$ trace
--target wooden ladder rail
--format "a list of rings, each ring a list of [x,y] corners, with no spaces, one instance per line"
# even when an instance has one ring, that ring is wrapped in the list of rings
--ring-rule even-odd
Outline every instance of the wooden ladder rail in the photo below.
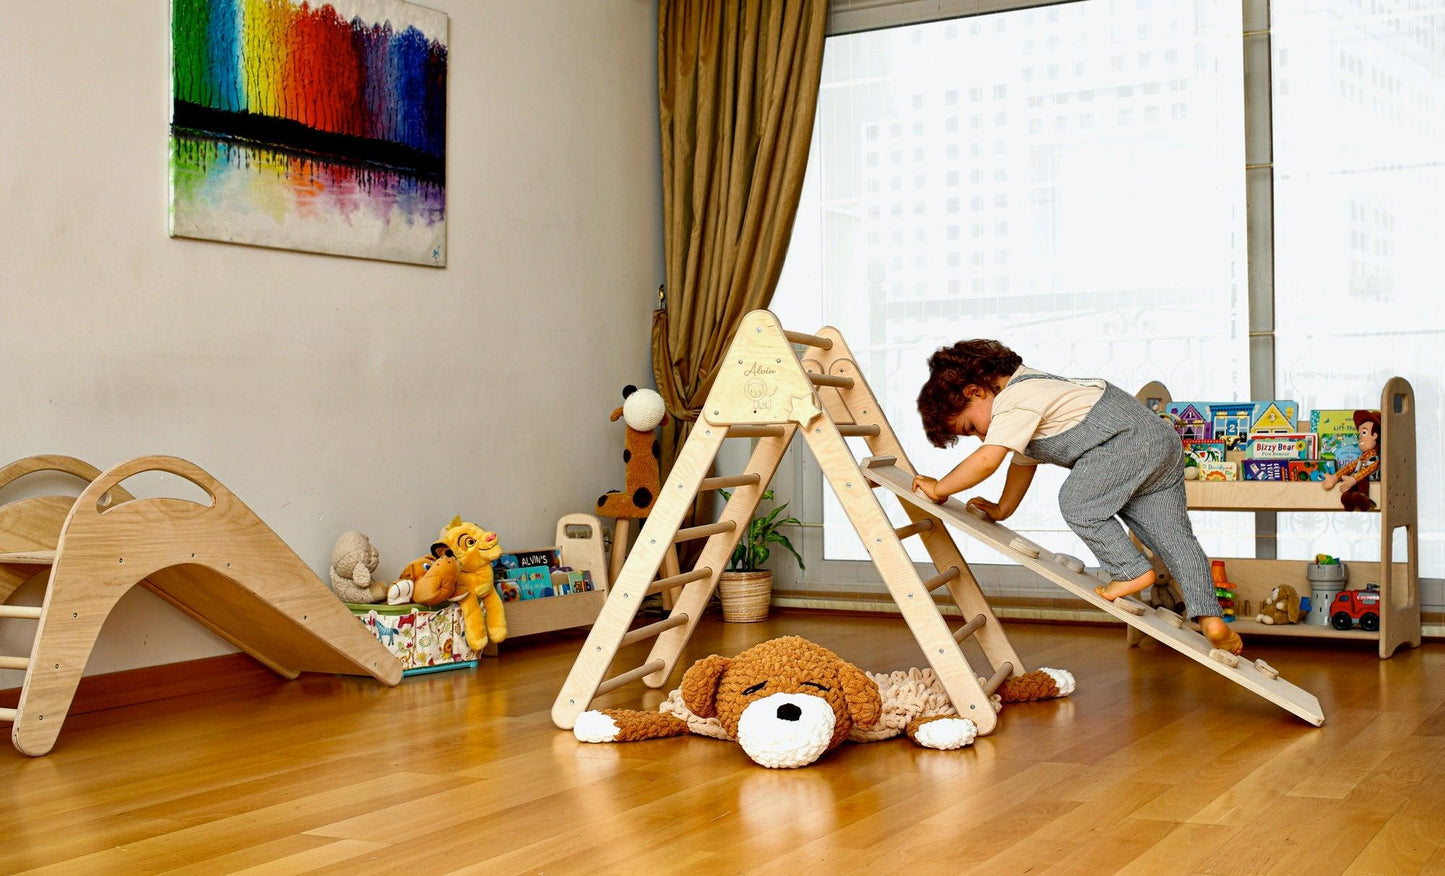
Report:
[[[898,530],[900,537],[918,535],[936,569],[945,574],[956,567],[958,574],[937,583],[930,590],[946,584],[951,597],[964,618],[985,617],[985,623],[972,634],[992,667],[1010,664],[1016,676],[1027,672],[1026,668],[1010,641],[948,528],[939,517],[908,503],[900,503],[912,523]],[[894,457],[900,468],[916,473],[844,338],[835,328],[827,327],[818,333],[830,343],[826,350],[810,351],[814,357],[803,366],[851,380],[851,385],[833,392],[820,392],[824,405],[835,420],[878,431],[863,437],[872,457]]]
[[[590,707],[592,699],[639,678],[651,687],[662,687],[706,608],[719,577],[768,484],[795,429],[778,425],[728,427],[699,422],[682,450],[607,599],[553,705],[552,718],[557,726],[570,729],[578,714]],[[744,473],[734,476],[704,477],[727,437],[760,437]],[[735,489],[716,523],[681,529],[681,523],[699,491],[729,488]],[[693,570],[653,581],[665,552],[682,539],[708,538]],[[666,620],[628,631],[647,594],[682,587]],[[656,636],[648,658],[637,668],[610,678],[603,678],[621,647]]]

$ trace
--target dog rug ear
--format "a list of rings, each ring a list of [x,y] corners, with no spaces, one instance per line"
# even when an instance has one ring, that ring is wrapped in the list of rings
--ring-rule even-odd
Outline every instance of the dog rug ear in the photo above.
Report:
[[[866,728],[875,726],[882,716],[882,702],[878,684],[866,675],[863,671],[853,664],[843,661],[840,667],[840,675],[844,693],[854,724]]]
[[[680,688],[684,704],[696,715],[702,718],[717,717],[716,698],[720,679],[731,663],[731,659],[718,655],[709,655],[693,664],[684,674]]]

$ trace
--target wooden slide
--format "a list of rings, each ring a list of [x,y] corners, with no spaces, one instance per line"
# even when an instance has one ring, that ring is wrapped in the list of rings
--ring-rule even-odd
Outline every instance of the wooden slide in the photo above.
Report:
[[[38,622],[30,657],[0,656],[0,668],[26,671],[17,709],[0,709],[0,721],[13,721],[12,741],[23,754],[44,755],[53,747],[101,627],[118,600],[135,585],[143,586],[284,677],[293,679],[303,671],[366,675],[392,686],[401,679],[401,664],[349,611],[321,580],[260,518],[210,475],[183,459],[160,456],[138,458],[101,472],[79,460],[62,456],[27,457],[0,470],[0,488],[23,475],[48,471],[66,473],[89,483],[78,497],[54,496],[21,499],[0,507],[0,603],[28,579],[48,580],[43,607],[0,605],[0,618]],[[189,480],[208,495],[208,504],[173,498],[135,499],[118,486],[124,479],[155,470]]]
[[[1211,655],[1212,649],[1204,635],[1185,626],[1175,626],[1170,620],[1179,621],[1178,614],[1150,608],[1136,599],[1125,598],[1111,602],[1098,596],[1093,589],[1100,580],[1084,571],[1076,559],[1040,548],[999,523],[976,516],[961,502],[952,498],[940,505],[911,491],[913,474],[897,466],[893,457],[870,457],[864,461],[864,474],[870,481],[1003,553],[1090,604],[1114,616],[1151,637],[1316,726],[1324,724],[1324,716],[1316,697],[1283,679],[1266,663],[1237,658],[1232,665]]]

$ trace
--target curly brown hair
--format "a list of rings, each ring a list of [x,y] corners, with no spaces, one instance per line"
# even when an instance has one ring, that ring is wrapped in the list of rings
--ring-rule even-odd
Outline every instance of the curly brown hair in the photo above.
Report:
[[[1009,378],[1022,364],[1022,357],[996,340],[986,339],[961,340],[950,347],[939,348],[929,357],[928,364],[930,375],[919,394],[917,403],[927,439],[935,446],[942,448],[951,446],[958,440],[949,423],[969,404],[963,390],[970,384],[991,389],[996,378]]]

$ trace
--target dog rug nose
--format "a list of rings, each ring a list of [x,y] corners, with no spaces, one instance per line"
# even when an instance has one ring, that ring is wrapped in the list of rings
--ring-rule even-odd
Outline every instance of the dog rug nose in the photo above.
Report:
[[[796,721],[800,719],[801,715],[801,710],[797,705],[790,703],[781,704],[777,709],[777,717],[782,720],[791,721]]]

